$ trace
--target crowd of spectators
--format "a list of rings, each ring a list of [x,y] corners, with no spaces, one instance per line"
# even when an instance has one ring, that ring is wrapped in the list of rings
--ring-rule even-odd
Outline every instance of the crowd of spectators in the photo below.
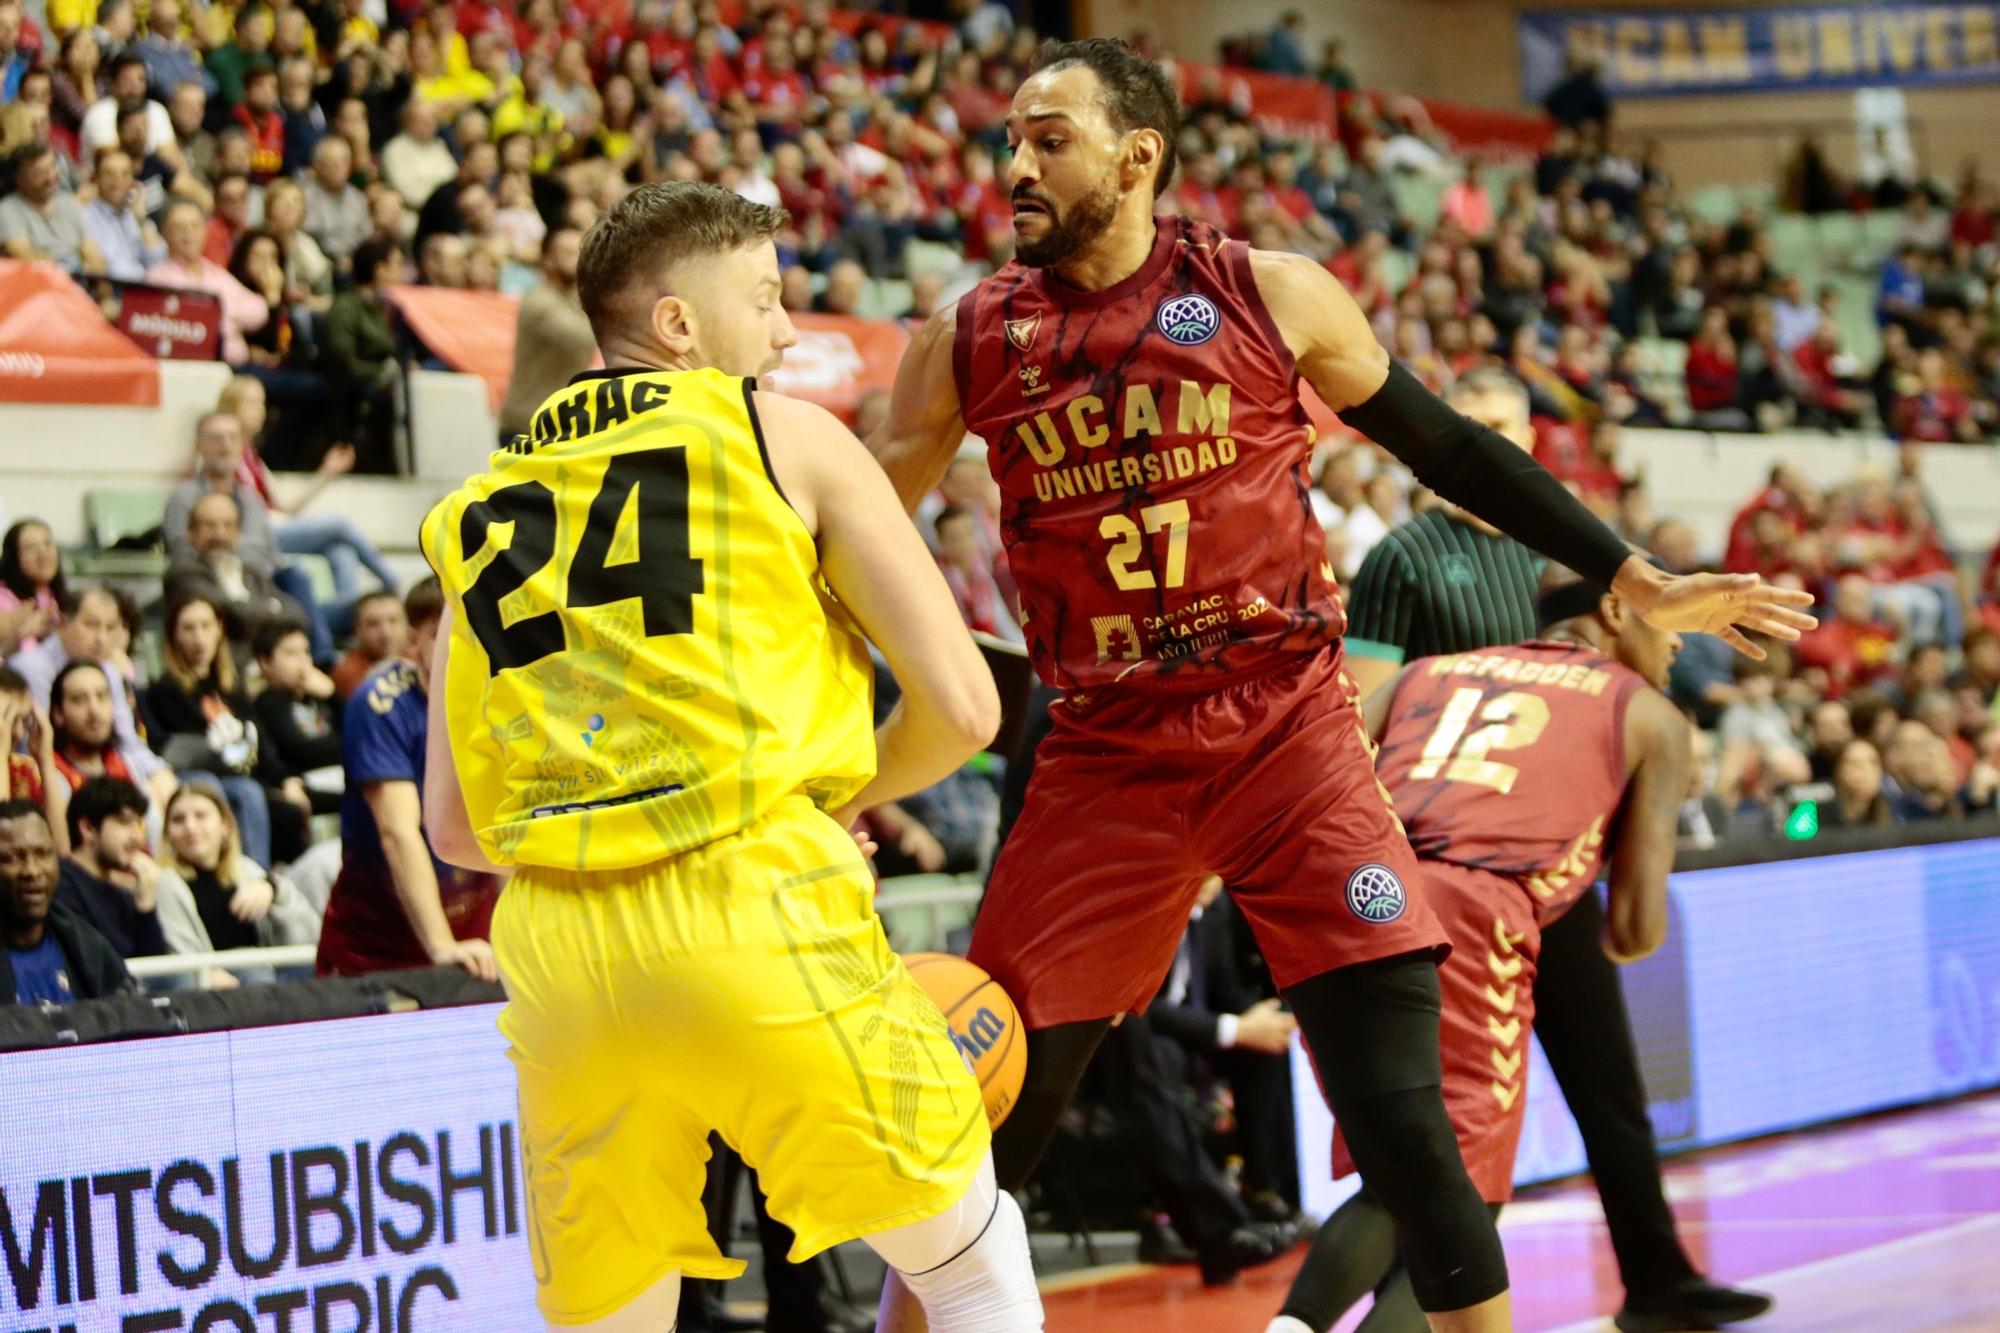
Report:
[[[345,702],[403,663],[415,646],[392,570],[348,517],[301,511],[352,459],[344,450],[286,501],[256,448],[268,427],[261,382],[239,377],[197,424],[187,479],[167,499],[165,534],[168,552],[157,628],[125,588],[70,579],[48,525],[30,516],[10,524],[0,544],[0,722],[9,741],[8,798],[38,812],[60,865],[47,935],[71,954],[64,976],[79,987],[123,972],[85,968],[85,961],[151,955],[314,943],[344,852],[332,826],[355,770],[346,751],[354,729]],[[211,988],[273,979],[271,968],[202,971],[189,980]],[[288,552],[325,558],[334,595],[321,598]],[[336,634],[352,645],[336,659]],[[364,569],[379,586],[360,589]]]
[[[1012,253],[1001,118],[1037,42],[1001,5],[955,0],[956,26],[835,15],[827,0],[746,0],[725,23],[717,0],[558,6],[546,0],[371,0],[186,7],[177,0],[50,5],[35,24],[15,0],[0,0],[6,179],[0,182],[0,246],[87,273],[202,289],[222,304],[222,356],[263,383],[307,467],[327,439],[362,438],[365,467],[391,466],[385,438],[398,351],[379,290],[393,281],[526,293],[545,279],[544,251],[635,182],[702,178],[792,212],[780,246],[789,306],[852,314],[870,278],[901,277],[912,238],[951,244],[974,273]],[[1326,142],[1277,142],[1216,79],[1191,80],[1180,179],[1161,201],[1263,246],[1316,254],[1350,286],[1390,346],[1436,383],[1481,360],[1508,363],[1529,383],[1545,430],[1584,434],[1599,420],[1656,425],[1684,415],[1643,373],[1643,338],[1685,343],[1685,417],[1694,425],[1727,430],[1878,425],[1907,438],[1972,442],[2000,430],[2000,190],[1969,168],[1951,199],[1919,180],[1841,197],[1904,210],[1896,253],[1879,274],[1883,355],[1869,367],[1843,344],[1836,294],[1775,269],[1768,222],[1753,211],[1724,224],[1685,210],[1658,148],[1612,132],[1603,98],[1551,94],[1561,121],[1529,171],[1503,170],[1453,152],[1414,100],[1359,93],[1337,39],[1312,59],[1296,12],[1259,38],[1225,45],[1224,59],[1323,81],[1342,95]],[[1435,226],[1400,209],[1394,177],[1411,172],[1449,180]],[[947,284],[924,273],[897,314],[929,315]],[[1409,256],[1391,281],[1390,248]]]

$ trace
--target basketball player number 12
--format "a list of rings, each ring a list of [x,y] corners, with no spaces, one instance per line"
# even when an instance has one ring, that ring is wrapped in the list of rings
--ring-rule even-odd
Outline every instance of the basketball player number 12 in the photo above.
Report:
[[[1117,543],[1105,558],[1120,591],[1153,589],[1161,586],[1152,570],[1132,567],[1143,557],[1145,544],[1139,526],[1122,513],[1104,515],[1099,526],[1100,536]],[[1155,534],[1164,528],[1169,536],[1163,586],[1170,588],[1181,587],[1185,581],[1187,534],[1191,513],[1186,499],[1144,507],[1138,512],[1146,534]]]
[[[586,609],[635,598],[640,601],[646,637],[691,633],[693,597],[704,590],[703,562],[690,554],[688,503],[689,475],[685,448],[671,447],[619,454],[611,459],[587,516],[580,541],[567,566],[566,606]],[[469,628],[487,653],[490,673],[529,666],[567,647],[564,620],[556,608],[507,620],[501,606],[553,560],[557,531],[557,497],[543,482],[534,479],[494,491],[486,500],[466,506],[460,525],[461,550],[468,560],[485,546],[493,526],[512,523],[512,538],[462,594]],[[622,515],[637,489],[635,558],[610,564],[611,547]]]

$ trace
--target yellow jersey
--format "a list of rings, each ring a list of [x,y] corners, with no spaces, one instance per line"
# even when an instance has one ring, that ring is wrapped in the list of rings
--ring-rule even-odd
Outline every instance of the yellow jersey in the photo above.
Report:
[[[864,641],[824,584],[814,539],[775,483],[751,395],[754,383],[712,370],[585,372],[545,401],[522,436],[429,513],[422,529],[423,551],[457,608],[444,691],[453,758],[475,835],[495,863],[597,871],[644,865],[743,830],[784,797],[800,792],[828,811],[846,804],[875,773],[871,668]]]

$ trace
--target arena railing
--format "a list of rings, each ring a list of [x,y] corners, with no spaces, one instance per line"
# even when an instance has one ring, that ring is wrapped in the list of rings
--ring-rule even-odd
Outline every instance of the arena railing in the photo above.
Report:
[[[189,954],[174,954],[138,957],[127,960],[127,970],[135,979],[148,980],[196,975],[211,969],[230,970],[253,968],[283,969],[310,968],[314,965],[317,950],[315,945],[287,945],[249,948]]]

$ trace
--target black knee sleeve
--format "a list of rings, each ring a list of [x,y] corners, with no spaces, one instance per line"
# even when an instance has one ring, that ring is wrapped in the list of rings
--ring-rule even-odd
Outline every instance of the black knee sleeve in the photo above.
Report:
[[[1023,1187],[1043,1156],[1061,1118],[1110,1023],[1109,1019],[1063,1024],[1027,1032],[1026,1072],[1022,1090],[1006,1121],[994,1132],[993,1147],[996,1178],[1000,1190],[1012,1192]]]
[[[1361,1297],[1378,1288],[1395,1269],[1397,1260],[1394,1219],[1364,1190],[1352,1196],[1324,1222],[1315,1237],[1279,1313],[1295,1319],[1322,1333],[1330,1329]]]
[[[1468,1178],[1442,1101],[1438,1022],[1440,1003],[1435,965],[1429,953],[1403,955],[1321,974],[1286,992],[1356,1166],[1372,1195],[1396,1222],[1398,1238],[1419,1304],[1429,1311],[1454,1310],[1482,1302],[1507,1290],[1505,1261],[1491,1215]]]
[[[1455,1310],[1480,1303],[1507,1290],[1506,1265],[1492,1214],[1467,1177],[1438,1087],[1386,1093],[1334,1111],[1353,1159],[1369,1190],[1396,1221],[1399,1242],[1419,1305],[1426,1311]]]

